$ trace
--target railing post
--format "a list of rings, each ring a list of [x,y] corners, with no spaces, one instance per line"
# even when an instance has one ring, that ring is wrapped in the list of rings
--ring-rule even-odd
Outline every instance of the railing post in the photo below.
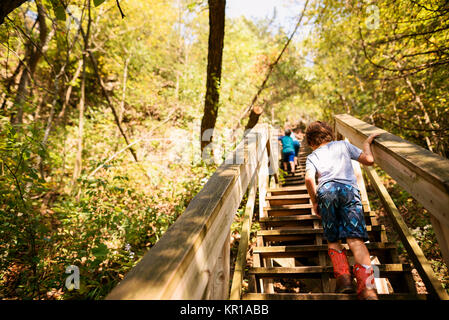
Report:
[[[269,161],[269,175],[271,175],[274,177],[275,185],[276,187],[279,183],[279,145],[277,139],[277,135],[274,135],[273,128],[270,127],[268,128],[269,136],[267,144],[267,149]]]

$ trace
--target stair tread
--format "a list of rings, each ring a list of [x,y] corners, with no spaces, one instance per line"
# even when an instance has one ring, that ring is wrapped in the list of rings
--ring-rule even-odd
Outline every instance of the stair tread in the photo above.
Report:
[[[300,274],[320,274],[324,272],[329,273],[333,273],[333,266],[300,266],[298,267],[253,267],[249,269],[249,274],[260,275],[276,275],[291,274],[295,275]],[[381,264],[376,266],[380,272],[404,272],[411,271],[412,269],[411,265],[407,264]]]
[[[292,210],[299,209],[308,209],[312,208],[312,204],[308,204],[295,204],[279,205],[267,207],[266,207],[263,209],[269,211],[280,210],[284,210],[288,209]]]
[[[278,236],[287,235],[297,235],[322,233],[324,228],[319,228],[315,229],[311,228],[301,228],[299,229],[289,229],[269,230],[261,230],[257,231],[257,236],[275,236],[280,235]]]
[[[307,194],[297,194],[293,195],[276,195],[268,196],[264,199],[269,200],[281,200],[300,199],[310,199],[310,196]]]
[[[300,180],[304,179],[305,174],[303,173],[298,173],[294,175],[292,175],[284,176],[284,180],[290,179],[291,180],[300,179]]]
[[[265,223],[274,222],[287,222],[305,220],[321,220],[320,216],[309,214],[304,215],[281,216],[276,216],[264,217],[259,219],[259,222]]]
[[[328,249],[327,243],[322,245],[299,245],[277,246],[254,247],[253,252],[256,253],[284,253],[295,252],[318,251],[327,251]],[[368,250],[373,249],[392,249],[396,248],[396,244],[391,242],[376,242],[372,243],[366,243]],[[348,250],[347,244],[341,244],[347,248]]]
[[[323,233],[323,229],[322,227],[314,229],[310,228],[288,229],[263,230],[261,230],[257,231],[257,235],[260,236],[277,236],[277,235],[281,236],[290,235],[299,235],[308,234]],[[380,231],[385,230],[385,226],[383,225],[379,225],[373,226],[367,225],[369,226],[366,226],[368,232],[373,231]]]
[[[304,184],[303,186],[287,187],[282,187],[278,188],[268,189],[268,192],[274,192],[291,191],[296,191],[307,190]]]

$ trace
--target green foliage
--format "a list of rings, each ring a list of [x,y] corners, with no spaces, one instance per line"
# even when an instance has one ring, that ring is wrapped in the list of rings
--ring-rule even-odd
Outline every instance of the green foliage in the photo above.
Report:
[[[41,177],[35,165],[39,159],[46,158],[46,151],[40,143],[41,133],[39,129],[33,125],[14,127],[9,124],[9,120],[0,117],[0,205],[0,221],[1,225],[0,232],[0,279],[6,277],[5,270],[13,270],[8,275],[11,282],[15,283],[15,292],[25,298],[34,296],[39,289],[40,283],[39,275],[45,266],[43,259],[45,250],[48,246],[47,238],[51,227],[45,222],[45,218],[40,210],[38,198],[49,191],[45,181]]]
[[[60,1],[54,0],[51,1],[52,4],[54,13],[57,19],[65,21],[66,20],[66,16],[65,9],[62,5]]]
[[[95,6],[99,6],[100,5],[104,2],[106,1],[104,0],[95,0],[93,1]]]
[[[415,143],[447,157],[448,143],[446,130],[449,126],[447,114],[447,103],[448,51],[444,49],[447,38],[448,13],[447,8],[442,1],[378,1],[374,2],[350,1],[326,1],[316,0],[309,13],[316,27],[306,43],[309,49],[308,55],[314,57],[311,69],[314,75],[315,83],[313,87],[314,99],[323,112],[326,119],[330,120],[334,114],[349,113]],[[373,4],[379,15],[374,15]]]

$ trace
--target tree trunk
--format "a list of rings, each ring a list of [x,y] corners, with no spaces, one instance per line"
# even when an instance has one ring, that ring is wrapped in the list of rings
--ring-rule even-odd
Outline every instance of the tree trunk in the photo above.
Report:
[[[251,111],[248,122],[245,128],[245,133],[247,129],[248,130],[249,130],[255,126],[258,122],[259,118],[263,112],[264,110],[262,107],[258,106],[254,106]]]
[[[222,64],[223,46],[225,26],[225,12],[226,0],[209,0],[209,24],[210,28],[208,44],[208,63],[207,70],[206,93],[205,99],[204,112],[201,124],[201,132],[200,136],[201,144],[201,152],[206,147],[213,138],[211,133],[210,140],[204,141],[203,137],[208,129],[213,131],[218,114],[219,100],[219,93],[221,77]]]
[[[75,188],[76,184],[76,180],[80,177],[82,170],[82,156],[83,146],[84,124],[85,98],[86,69],[86,65],[89,52],[89,42],[91,23],[91,0],[87,0],[88,19],[87,30],[85,35],[83,36],[84,42],[82,74],[81,89],[81,93],[79,105],[79,125],[77,147],[78,145],[73,176],[73,187]]]
[[[17,109],[16,113],[11,115],[11,123],[15,124],[19,124],[23,122],[23,105],[30,92],[29,87],[38,63],[43,53],[43,49],[46,43],[48,34],[48,29],[45,22],[45,11],[40,0],[36,0],[36,4],[38,13],[40,43],[36,46],[30,39],[27,45],[27,68],[25,68],[21,75],[14,104]]]
[[[77,151],[75,160],[75,164],[73,176],[74,186],[76,185],[76,180],[80,177],[82,169],[82,156],[83,146],[84,124],[85,98],[85,91],[86,69],[86,57],[83,57],[83,67],[81,87],[81,93],[79,105],[79,125],[78,130]]]
[[[66,123],[67,111],[67,107],[70,102],[70,100],[73,89],[74,84],[80,75],[83,65],[83,59],[79,59],[78,66],[74,74],[69,83],[68,87],[66,88],[65,95],[60,113],[59,112],[58,118],[63,120],[64,125],[64,127]]]

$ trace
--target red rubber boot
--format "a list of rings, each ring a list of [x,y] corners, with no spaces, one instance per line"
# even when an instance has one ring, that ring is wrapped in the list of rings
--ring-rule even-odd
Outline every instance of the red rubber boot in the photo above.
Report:
[[[377,292],[376,292],[374,280],[374,274],[372,266],[368,269],[364,268],[361,264],[355,264],[353,270],[355,276],[357,281],[357,295],[360,300],[378,300]]]
[[[337,282],[336,285],[336,293],[352,293],[355,291],[352,283],[352,279],[348,262],[346,255],[345,249],[342,250],[342,252],[337,252],[339,251],[333,249],[329,249],[328,252],[330,258],[332,262],[334,272],[334,276]]]

